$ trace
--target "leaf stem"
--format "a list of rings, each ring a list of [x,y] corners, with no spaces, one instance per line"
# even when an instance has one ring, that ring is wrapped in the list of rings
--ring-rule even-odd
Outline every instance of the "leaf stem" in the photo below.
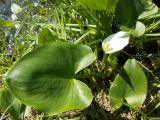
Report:
[[[153,31],[155,28],[159,26],[160,22],[160,20],[158,20],[158,21],[152,24],[147,28],[146,27],[146,32],[150,31],[151,29]]]
[[[95,77],[108,77],[108,74],[104,73],[105,74],[101,73],[97,73],[95,74],[82,74],[76,75],[76,78],[82,78]]]
[[[74,42],[76,44],[83,41],[81,40],[90,34],[95,34],[95,31],[94,30],[90,30],[84,34],[78,39]]]
[[[123,104],[130,108],[134,110],[138,113],[139,113],[145,117],[146,117],[146,114],[142,111],[139,109],[137,109],[128,104],[124,102],[123,103]]]
[[[137,61],[142,67],[152,74],[152,76],[154,76],[153,72],[150,70],[140,62],[138,61]],[[135,59],[133,56],[126,52],[127,51],[122,50],[122,52],[129,56],[130,58]]]
[[[142,67],[152,74],[152,76],[154,76],[153,72],[150,70],[140,62],[138,61],[137,61]]]
[[[4,120],[3,119],[6,113],[13,104],[13,103],[9,105],[5,110],[0,119],[0,120]]]
[[[149,115],[155,110],[160,107],[160,103],[159,103],[154,107],[152,107],[154,108],[150,110],[147,114],[147,117]]]
[[[126,52],[127,51],[122,50],[122,52],[129,56],[130,58],[135,59],[133,56]]]
[[[160,36],[160,33],[156,33],[154,34],[144,34],[145,36],[150,37],[156,37]]]

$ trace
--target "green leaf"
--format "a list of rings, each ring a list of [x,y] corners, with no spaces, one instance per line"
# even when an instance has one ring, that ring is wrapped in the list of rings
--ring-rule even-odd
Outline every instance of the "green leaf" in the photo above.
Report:
[[[1,91],[1,99],[0,97],[1,105],[0,104],[2,111],[5,111],[11,115],[9,116],[13,119],[11,120],[20,120],[20,116],[21,110],[22,105],[20,101],[15,98],[9,91],[10,90],[5,89]]]
[[[109,93],[109,96],[111,103],[114,108],[118,108],[122,105],[124,100],[126,100],[129,105],[133,107],[139,107],[144,101],[146,97],[147,91],[147,80],[145,75],[141,67],[138,62],[134,59],[130,59],[125,63],[124,67],[116,77],[112,85],[111,86]]]
[[[147,2],[147,4],[145,4],[145,8],[143,12],[138,16],[138,19],[143,19],[158,12],[158,6],[155,4],[151,2]]]
[[[114,12],[116,7],[117,1],[119,0],[98,0],[100,1],[94,0],[77,0],[88,7],[92,9],[101,10],[106,10],[110,12]]]
[[[83,45],[74,44],[61,42],[61,43],[54,42],[56,43],[42,46],[34,50],[25,56],[5,75],[6,81],[10,89],[17,98],[22,101],[22,103],[32,106],[43,112],[51,115],[60,113],[66,111],[76,109],[81,109],[85,108],[89,106],[92,100],[92,95],[91,91],[86,84],[80,81],[73,78],[76,73],[88,66],[95,60],[95,56],[92,51],[90,47]]]
[[[145,25],[141,22],[137,21],[134,29],[130,31],[130,34],[135,37],[137,37],[142,36],[145,32]]]
[[[132,28],[128,28],[127,26],[122,26],[119,28],[123,31],[131,33],[129,34],[135,37],[137,37],[142,36],[145,32],[145,26],[142,22],[138,21],[134,24],[136,25]]]
[[[51,30],[47,28],[43,28],[39,33],[38,38],[38,45],[40,46],[48,43],[55,42],[57,38],[56,36],[52,34]]]
[[[144,8],[144,2],[145,4],[144,0],[119,0],[119,1],[116,8],[116,20],[119,24],[128,26],[129,27],[133,27],[135,24],[139,14],[142,13],[142,12]]]
[[[108,58],[107,59],[107,60],[111,65],[116,66],[118,63],[118,56],[117,58],[118,53],[117,52],[115,53],[109,54]]]
[[[4,20],[0,20],[0,26],[11,27],[15,25],[17,23],[14,21]]]
[[[143,18],[151,15],[156,13],[158,10],[157,6],[153,3],[152,4],[149,2],[144,1],[146,0],[119,0],[118,4],[117,5],[115,15],[116,13],[116,19],[117,23],[123,26],[126,26],[131,29],[134,28],[138,19],[142,19]]]

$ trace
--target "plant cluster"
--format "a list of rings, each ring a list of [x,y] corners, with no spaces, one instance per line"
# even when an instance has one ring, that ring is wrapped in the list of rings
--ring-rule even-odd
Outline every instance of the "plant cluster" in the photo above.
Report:
[[[0,107],[1,115],[0,120],[7,119],[17,120],[30,119],[42,120],[43,119],[88,119],[98,120],[109,119],[160,119],[158,115],[160,105],[159,101],[160,97],[160,35],[159,31],[160,19],[159,21],[160,14],[157,1],[145,0],[98,0],[63,0],[9,0],[3,1],[0,1],[0,56]]]

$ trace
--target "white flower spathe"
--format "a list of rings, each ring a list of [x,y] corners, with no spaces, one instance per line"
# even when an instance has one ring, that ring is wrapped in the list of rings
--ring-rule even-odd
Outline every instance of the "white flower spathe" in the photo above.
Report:
[[[20,6],[14,3],[11,5],[11,10],[13,14],[17,14],[18,13],[22,10]]]
[[[109,53],[108,54],[116,52],[123,49],[124,47],[128,45],[129,41],[129,34],[130,33],[121,31],[115,34],[112,34],[105,39],[102,43],[102,47],[105,53]]]

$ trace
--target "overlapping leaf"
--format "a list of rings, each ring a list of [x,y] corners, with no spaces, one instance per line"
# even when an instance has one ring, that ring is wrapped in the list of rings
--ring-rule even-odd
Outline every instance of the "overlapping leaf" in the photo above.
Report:
[[[130,59],[125,63],[124,67],[121,71],[116,77],[110,89],[109,96],[111,103],[114,108],[118,108],[122,105],[124,100],[126,100],[128,104],[132,106],[133,107],[139,107],[144,101],[146,97],[147,91],[147,80],[145,75],[143,71],[138,62],[134,59]]]
[[[139,37],[139,36],[144,34],[145,29],[142,30],[143,32],[142,31],[137,29],[137,25],[145,26],[142,24],[144,23],[140,23],[138,20],[148,17],[149,16],[156,13],[157,11],[158,13],[158,8],[155,4],[151,2],[147,2],[144,0],[119,0],[119,1],[116,8],[116,13],[115,11],[116,19],[117,23],[128,28],[129,29],[128,31],[132,30],[131,33],[133,32],[132,36],[133,34],[135,37]],[[137,33],[137,32],[141,32],[140,33]],[[137,22],[137,20],[138,21],[138,25]],[[120,29],[123,30],[125,29]],[[142,27],[144,28],[146,27]],[[135,33],[136,31],[136,34]]]
[[[87,85],[80,81],[73,78],[75,74],[89,65],[96,59],[91,49],[87,46],[83,45],[79,45],[68,43],[52,43],[54,44],[46,45],[42,46],[34,50],[25,56],[5,75],[6,81],[10,89],[16,97],[20,100],[25,104],[32,106],[45,113],[52,114],[57,114],[68,110],[77,109],[82,109],[90,105],[92,98],[91,90],[87,86]]]
[[[97,0],[99,1],[95,0],[77,0],[88,7],[92,9],[101,10],[106,10],[110,12],[114,12],[116,7],[117,1],[119,0]]]

